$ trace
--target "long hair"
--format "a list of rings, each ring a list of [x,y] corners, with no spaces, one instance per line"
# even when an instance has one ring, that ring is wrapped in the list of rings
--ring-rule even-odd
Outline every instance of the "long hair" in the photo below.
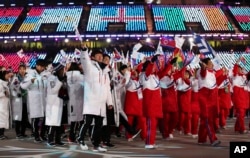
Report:
[[[5,81],[6,80],[5,77],[6,73],[7,75],[7,71],[3,70],[5,71],[0,71],[0,79]]]
[[[73,62],[72,64],[71,62],[70,69],[69,67],[68,71],[80,71],[79,65],[77,63]]]

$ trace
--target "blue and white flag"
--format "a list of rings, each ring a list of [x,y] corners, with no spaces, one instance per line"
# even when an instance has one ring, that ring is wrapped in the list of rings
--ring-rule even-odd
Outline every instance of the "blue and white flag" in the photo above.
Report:
[[[204,55],[206,57],[210,58],[212,61],[214,65],[214,69],[217,70],[221,68],[221,64],[223,64],[222,61],[215,51],[213,49],[206,40],[199,35],[195,34],[194,35],[194,40],[196,44],[199,49],[200,53]]]

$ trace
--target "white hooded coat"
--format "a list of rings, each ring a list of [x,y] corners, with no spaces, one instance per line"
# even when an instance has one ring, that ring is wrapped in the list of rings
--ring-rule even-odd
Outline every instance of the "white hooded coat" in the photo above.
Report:
[[[44,117],[45,112],[45,108],[46,102],[45,104],[46,97],[45,99],[46,95],[47,78],[49,75],[49,73],[45,71],[41,72],[40,74],[35,70],[30,70],[26,75],[24,81],[21,82],[21,88],[22,88],[28,91],[27,100],[27,106],[29,113],[29,118],[37,118]],[[33,84],[31,81],[32,78],[35,78],[35,80]]]
[[[98,115],[96,116],[106,117],[106,103],[109,105],[113,105],[111,96],[110,87],[109,85],[108,87],[106,82],[110,82],[109,79],[108,72],[108,68],[106,68],[102,70],[99,65],[96,61],[92,61],[89,56],[87,51],[82,51],[81,54],[81,61],[84,71],[84,75],[85,79],[84,84],[84,99],[83,114]]]
[[[83,103],[84,89],[83,85],[84,77],[80,72],[81,71],[69,71],[66,73],[67,79],[68,90],[69,96],[69,101],[68,105],[69,119],[68,119],[71,123],[71,121],[75,122],[84,120],[83,119],[83,115],[82,114],[84,102]]]
[[[62,85],[62,82],[59,81],[57,77],[58,76],[51,75],[48,77],[47,84],[47,92],[46,109],[46,117],[45,124],[49,126],[60,126],[61,124],[62,115],[63,107],[63,100],[57,96]]]

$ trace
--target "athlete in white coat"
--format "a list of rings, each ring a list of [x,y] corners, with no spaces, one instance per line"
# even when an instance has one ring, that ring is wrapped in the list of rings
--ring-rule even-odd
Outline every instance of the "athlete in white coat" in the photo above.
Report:
[[[0,71],[0,140],[8,138],[4,135],[4,130],[9,128],[9,126],[10,106],[9,100],[10,94],[8,85],[8,81],[10,77],[8,74],[8,72],[4,70],[5,71]]]
[[[63,101],[59,96],[59,91],[62,85],[62,83],[59,79],[57,75],[63,74],[64,68],[64,66],[60,64],[53,64],[54,72],[54,74],[49,75],[47,81],[47,89],[46,108],[46,116],[45,123],[48,127],[48,140],[47,145],[50,146],[54,146],[59,145],[61,146],[65,144],[61,142],[61,128],[63,128],[61,124],[63,109]]]
[[[11,100],[12,113],[12,117],[15,122],[15,124],[16,138],[18,139],[27,137],[26,133],[25,135],[26,126],[28,122],[27,105],[27,91],[22,89],[21,89],[20,85],[23,80],[26,73],[26,66],[24,63],[20,63],[18,70],[18,73],[14,75],[11,79],[10,86]]]
[[[69,113],[69,118],[68,118],[70,126],[69,140],[67,141],[71,142],[75,142],[76,137],[76,132],[78,124],[79,124],[83,121],[83,117],[82,113],[83,109],[83,98],[84,94],[83,90],[83,84],[84,78],[83,74],[81,74],[79,66],[76,62],[72,62],[70,67],[69,68],[68,72],[66,72],[67,80],[67,85],[69,97],[68,109]]]
[[[36,62],[36,68],[35,70],[31,70],[26,74],[25,78],[21,84],[21,88],[27,90],[28,94],[27,99],[29,115],[29,118],[32,119],[32,127],[33,125],[35,139],[34,142],[39,142],[44,141],[46,140],[45,135],[45,125],[44,127],[45,119],[44,121],[45,113],[45,98],[46,82],[48,75],[49,74],[45,71],[46,63],[43,59],[38,59]],[[39,123],[41,119],[43,121],[40,134],[39,133]]]
[[[84,69],[84,75],[85,79],[84,84],[84,102],[83,111],[84,119],[84,123],[81,128],[78,140],[80,142],[80,146],[82,150],[88,150],[88,146],[84,142],[84,137],[92,122],[94,119],[94,125],[95,123],[92,139],[93,139],[92,143],[94,146],[94,151],[98,151],[103,152],[108,151],[100,146],[101,136],[100,138],[103,121],[103,119],[106,115],[106,103],[112,109],[112,100],[110,92],[110,87],[105,83],[109,81],[108,79],[107,66],[103,67],[102,63],[103,55],[100,50],[93,51],[91,54],[91,58],[89,57],[88,52],[85,47],[81,54],[81,62]]]

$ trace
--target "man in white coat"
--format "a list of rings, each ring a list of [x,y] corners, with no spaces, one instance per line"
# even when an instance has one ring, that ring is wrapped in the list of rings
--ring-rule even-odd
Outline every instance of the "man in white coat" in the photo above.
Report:
[[[44,123],[45,123],[44,119],[45,115],[45,98],[46,82],[48,74],[45,70],[44,72],[46,66],[46,62],[42,59],[38,59],[36,62],[36,68],[35,70],[31,70],[26,74],[25,78],[21,84],[21,88],[27,90],[28,94],[27,99],[29,115],[29,118],[32,119],[32,124],[34,132],[34,136],[35,138],[34,142],[38,143],[39,142],[44,141],[46,140],[45,135],[45,127]],[[40,134],[39,133],[39,123],[41,120],[43,121]]]
[[[76,136],[76,132],[78,124],[83,121],[83,117],[82,113],[83,109],[83,98],[84,94],[83,89],[84,91],[83,86],[84,77],[82,73],[81,75],[80,69],[77,63],[76,62],[72,62],[69,68],[68,72],[66,72],[67,80],[67,85],[69,97],[69,102],[68,106],[69,116],[68,121],[70,125],[69,140],[68,138],[69,143],[75,142]]]
[[[94,128],[92,138],[92,143],[94,146],[94,151],[104,152],[108,151],[100,146],[101,138],[101,131],[103,123],[103,119],[106,115],[106,102],[110,109],[112,106],[112,100],[110,92],[110,86],[106,86],[108,81],[109,83],[107,69],[106,65],[102,63],[103,55],[100,50],[96,50],[91,53],[91,59],[88,54],[87,48],[83,48],[81,55],[81,61],[84,71],[84,75],[85,79],[84,84],[84,104],[83,108],[84,122],[80,130],[78,141],[80,142],[80,146],[82,150],[88,150],[88,146],[84,142],[84,137],[92,122],[94,119]]]
[[[53,64],[53,68],[54,74],[49,75],[47,81],[47,89],[46,108],[46,118],[45,123],[48,127],[48,140],[47,145],[50,146],[55,146],[57,145],[62,146],[65,144],[61,142],[61,136],[62,132],[61,128],[62,128],[61,124],[63,109],[63,101],[59,96],[59,91],[62,85],[62,83],[59,79],[59,75],[63,75],[64,73],[64,66],[60,64]]]
[[[18,73],[13,76],[10,83],[11,102],[12,112],[12,117],[15,122],[15,124],[16,138],[19,139],[27,137],[26,133],[25,135],[26,127],[27,123],[28,123],[27,104],[27,91],[22,89],[21,89],[20,85],[24,78],[26,73],[26,67],[25,63],[20,63],[18,69]]]

